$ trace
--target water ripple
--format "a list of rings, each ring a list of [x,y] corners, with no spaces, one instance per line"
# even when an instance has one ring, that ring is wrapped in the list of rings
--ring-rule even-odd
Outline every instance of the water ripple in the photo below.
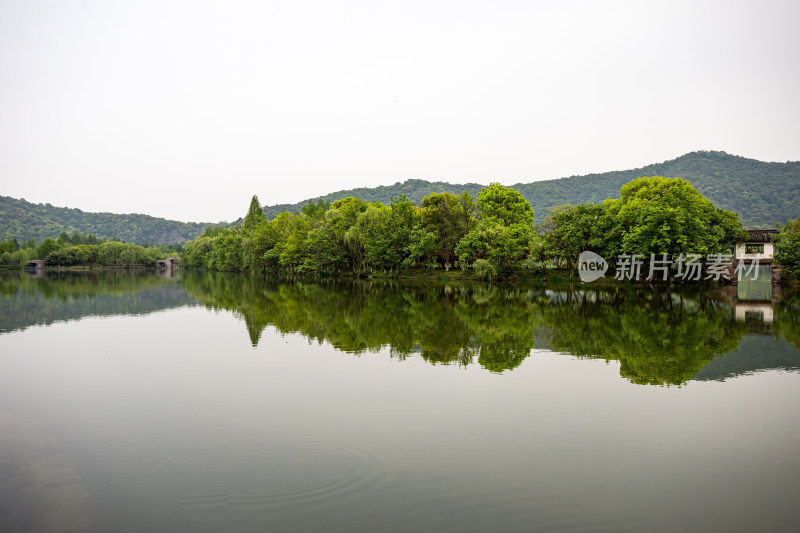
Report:
[[[305,503],[330,498],[340,498],[355,491],[362,490],[375,480],[379,469],[377,457],[363,449],[332,442],[307,442],[276,447],[255,443],[198,443],[183,447],[165,455],[153,466],[173,477],[183,488],[176,501],[182,506],[204,508],[232,507],[249,508],[267,507],[280,504]]]

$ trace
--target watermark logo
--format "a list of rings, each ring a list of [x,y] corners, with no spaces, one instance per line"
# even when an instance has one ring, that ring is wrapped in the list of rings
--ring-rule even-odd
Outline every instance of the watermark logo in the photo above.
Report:
[[[736,275],[739,280],[746,279],[757,280],[759,275],[760,256],[758,254],[748,264],[743,260],[738,261],[735,268],[732,254],[709,254],[705,262],[699,254],[679,254],[674,260],[665,254],[650,254],[649,262],[645,260],[645,255],[623,253],[616,258],[614,279],[639,281],[641,276],[646,273],[645,281],[651,281],[657,277],[664,281],[668,280],[670,272],[674,272],[674,280],[689,281],[731,279],[730,274]],[[578,258],[578,273],[582,282],[589,283],[605,276],[609,267],[608,263],[602,256],[590,251],[583,251]],[[706,276],[702,276],[704,267]]]
[[[580,255],[578,261],[578,273],[582,282],[589,283],[594,281],[604,276],[608,269],[608,264],[602,256],[590,251],[583,251]]]

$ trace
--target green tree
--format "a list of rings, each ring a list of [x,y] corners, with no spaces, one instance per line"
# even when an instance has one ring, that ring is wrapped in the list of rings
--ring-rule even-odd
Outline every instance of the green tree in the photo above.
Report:
[[[402,248],[397,247],[393,237],[396,230],[391,208],[381,205],[370,205],[365,212],[359,214],[356,222],[347,232],[346,239],[351,245],[359,249],[363,258],[364,267],[371,269],[391,269],[402,261]]]
[[[490,278],[500,272],[510,272],[519,267],[522,260],[526,258],[530,250],[530,243],[533,236],[533,230],[528,224],[516,223],[507,226],[503,225],[499,219],[492,217],[480,221],[477,226],[459,242],[456,251],[461,262],[466,265],[475,260],[475,267],[479,277]],[[490,264],[491,268],[486,267],[484,260]]]
[[[244,230],[252,230],[257,226],[267,221],[267,218],[264,214],[256,195],[253,195],[248,212],[244,219],[243,226]]]
[[[37,249],[37,256],[45,260],[49,254],[56,250],[60,248],[56,241],[53,239],[48,237],[43,240],[39,245]]]
[[[367,210],[368,204],[360,199],[352,197],[348,197],[336,201],[333,203],[326,214],[329,223],[332,227],[336,235],[343,240],[345,233],[354,225],[359,214]]]
[[[57,240],[57,242],[60,246],[64,247],[65,246],[69,246],[73,244],[67,232],[66,231],[62,231],[59,236]]]
[[[437,235],[440,255],[446,269],[450,267],[451,258],[455,256],[455,249],[461,239],[469,232],[470,224],[470,213],[465,207],[466,198],[460,198],[450,193],[434,193],[423,198],[421,205],[421,221],[426,230]]]
[[[348,197],[334,202],[325,214],[325,223],[328,227],[328,234],[333,241],[333,247],[348,260],[350,268],[354,270],[360,270],[363,265],[363,253],[356,238],[346,239],[346,234],[356,222],[359,215],[367,210],[368,204],[358,198]]]
[[[621,234],[616,218],[618,207],[618,201],[609,200],[603,203],[558,206],[550,210],[540,228],[544,238],[547,256],[560,263],[564,261],[572,271],[581,252],[588,250],[609,258],[617,255]]]
[[[8,240],[0,242],[0,253],[6,252],[11,253],[16,252],[18,248],[13,240]]]
[[[791,275],[800,276],[800,217],[796,220],[790,220],[781,228],[775,243],[775,260],[784,267],[785,271]]]
[[[88,265],[95,263],[97,261],[97,257],[99,253],[99,245],[89,245],[83,244],[72,247],[71,250],[77,264]]]
[[[285,239],[281,241],[276,245],[276,249],[280,252],[279,258],[279,262],[283,267],[292,271],[297,270],[302,264],[306,255],[306,244],[308,233],[312,227],[312,221],[304,214],[291,215],[290,222],[289,231]]]
[[[349,229],[345,237],[348,243],[360,251],[365,267],[371,270],[380,270],[392,272],[403,264],[409,265],[407,260],[411,253],[412,241],[415,237],[412,229],[420,222],[419,211],[405,196],[392,199],[391,205],[371,204],[364,212],[359,214],[355,224]]]
[[[429,231],[421,224],[415,224],[409,233],[407,245],[405,250],[406,254],[402,266],[407,267],[413,267],[419,264],[428,264],[431,257],[439,247],[437,241],[437,236],[434,232]]]
[[[302,207],[301,212],[307,216],[312,219],[319,219],[323,218],[326,211],[330,207],[331,203],[319,198],[316,203],[310,201]]]
[[[260,258],[261,269],[272,272],[275,272],[281,269],[280,255],[285,242],[288,236],[291,231],[292,219],[294,215],[284,212],[277,216],[267,224],[260,227],[255,235],[256,245],[265,251],[263,257]]]
[[[131,244],[126,244],[120,256],[121,262],[126,265],[147,265],[155,262],[156,258],[151,252],[151,251],[140,245],[129,243]]]
[[[623,231],[622,250],[629,253],[650,254],[667,254],[673,257],[681,253],[696,253],[704,256],[722,251],[743,237],[743,231],[736,215],[718,209],[689,183],[679,178],[667,178],[656,176],[636,179],[621,188],[621,205],[618,217]]]
[[[306,255],[303,261],[302,270],[311,272],[330,273],[340,271],[347,268],[350,264],[350,258],[338,239],[333,227],[327,224],[322,224],[309,230],[306,239]]]
[[[482,218],[496,218],[503,224],[507,226],[517,224],[532,225],[534,217],[534,211],[530,204],[520,193],[513,189],[497,183],[493,183],[479,191],[477,203]]]
[[[258,271],[263,270],[263,256],[267,250],[263,245],[264,241],[258,237],[269,222],[260,205],[257,196],[252,197],[248,213],[244,219],[241,234],[241,251],[240,258],[241,264],[240,269],[246,271]]]
[[[180,255],[183,266],[187,268],[203,268],[206,264],[206,257],[213,247],[212,237],[202,235],[191,242],[186,243]]]
[[[104,265],[119,265],[123,263],[122,258],[122,253],[125,249],[124,243],[117,241],[109,241],[100,245],[98,256],[99,262]]]
[[[45,263],[48,266],[71,266],[76,264],[74,256],[71,249],[63,248],[58,248],[49,253],[46,258]]]

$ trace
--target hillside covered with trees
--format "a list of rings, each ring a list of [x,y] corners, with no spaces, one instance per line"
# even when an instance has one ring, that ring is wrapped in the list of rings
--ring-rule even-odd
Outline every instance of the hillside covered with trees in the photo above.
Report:
[[[797,218],[800,213],[800,162],[769,163],[716,151],[698,151],[667,161],[636,169],[517,184],[511,186],[530,202],[536,215],[535,223],[541,223],[549,209],[564,204],[580,204],[601,202],[608,198],[619,199],[621,186],[639,177],[652,176],[680,177],[692,184],[700,193],[720,208],[737,213],[744,226],[751,228],[774,229],[776,224]],[[432,193],[449,193],[457,195],[465,190],[475,197],[483,185],[473,183],[457,184],[410,179],[393,185],[340,191],[294,204],[283,204],[264,207],[264,212],[270,220],[283,211],[297,212],[309,201],[323,200],[331,203],[344,197],[355,197],[367,202],[379,202],[388,205],[393,197],[404,195],[418,206],[424,197]]]
[[[550,209],[565,204],[575,205],[601,202],[608,198],[619,199],[621,186],[639,177],[652,176],[681,177],[717,206],[737,214],[746,228],[771,228],[800,216],[800,162],[770,163],[714,151],[698,151],[668,161],[634,169],[512,185],[531,205],[536,215],[535,223],[541,223]],[[92,234],[102,238],[149,245],[174,244],[194,239],[214,224],[173,221],[140,214],[94,213],[0,196],[0,240],[15,239],[19,242],[55,238],[62,232]],[[474,183],[456,184],[411,179],[389,186],[344,190],[313,198],[294,204],[267,205],[262,210],[270,221],[283,212],[298,213],[311,201],[329,205],[342,198],[353,197],[368,203],[379,202],[388,206],[393,198],[403,196],[418,207],[424,198],[435,193],[449,193],[456,196],[465,191],[475,198],[484,185]],[[216,224],[222,228],[241,224],[241,219],[231,224]],[[260,195],[268,200],[270,191],[266,190]]]
[[[115,239],[133,243],[154,245],[161,244],[174,244],[193,239],[201,234],[211,223],[191,223],[168,220],[141,214],[118,214],[85,212],[79,209],[56,207],[49,204],[34,204],[22,199],[0,196],[0,241],[12,239],[23,242],[33,239],[38,242],[48,238],[55,238],[65,231],[71,235],[75,232],[92,234],[102,239]]]
[[[518,191],[495,183],[481,189],[475,198],[470,194],[433,193],[423,198],[419,207],[404,196],[393,198],[389,205],[348,197],[328,204],[322,200],[305,205],[300,213],[283,212],[270,221],[263,213],[257,197],[253,197],[243,223],[236,227],[210,230],[182,247],[183,266],[224,271],[250,271],[283,274],[394,273],[405,270],[460,266],[485,279],[514,275],[522,269],[545,269],[549,262],[573,269],[583,249],[611,258],[621,253],[675,258],[690,253],[698,258],[719,255],[747,237],[736,214],[715,206],[684,179],[656,177],[638,178],[622,186],[619,200],[608,199],[601,203],[563,205],[547,214],[542,225],[535,226],[532,206]]]

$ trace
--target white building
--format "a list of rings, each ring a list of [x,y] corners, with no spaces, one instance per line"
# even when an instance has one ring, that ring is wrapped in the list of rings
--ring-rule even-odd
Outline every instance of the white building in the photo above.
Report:
[[[774,246],[772,242],[773,235],[777,235],[778,230],[748,230],[749,237],[747,241],[736,245],[735,256],[737,260],[753,261],[758,257],[761,262],[771,263],[774,255]]]

